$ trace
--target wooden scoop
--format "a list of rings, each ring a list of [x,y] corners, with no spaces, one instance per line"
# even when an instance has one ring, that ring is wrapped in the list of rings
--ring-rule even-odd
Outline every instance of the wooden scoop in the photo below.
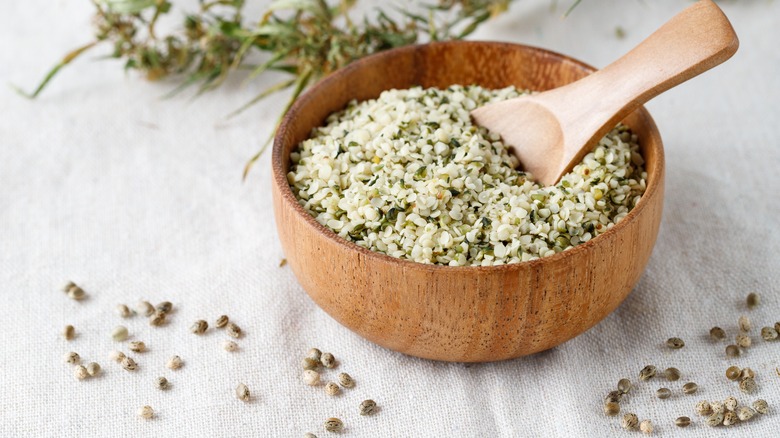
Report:
[[[659,94],[725,61],[735,53],[739,45],[737,36],[727,18],[712,0],[701,0],[674,17],[623,57],[597,72],[570,84],[548,91],[487,105],[473,110],[471,114],[476,123],[500,134],[505,144],[513,147],[523,169],[530,172],[537,181],[545,185],[553,185],[587,154],[603,136],[635,109]]]

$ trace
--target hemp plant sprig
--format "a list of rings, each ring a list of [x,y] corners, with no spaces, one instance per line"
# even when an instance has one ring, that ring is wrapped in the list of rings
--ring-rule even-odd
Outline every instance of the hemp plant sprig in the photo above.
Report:
[[[243,14],[245,0],[199,0],[199,10],[184,15],[182,28],[167,35],[158,34],[156,27],[159,18],[171,12],[173,2],[165,0],[92,0],[95,8],[94,25],[94,40],[70,52],[50,70],[32,93],[19,92],[31,98],[36,98],[63,67],[98,45],[111,45],[114,51],[108,57],[124,61],[124,70],[136,70],[151,81],[173,77],[181,82],[168,95],[196,85],[198,94],[217,88],[233,73],[243,69],[249,81],[268,71],[286,72],[290,77],[266,89],[235,111],[234,115],[274,93],[291,88],[293,93],[284,108],[282,116],[308,85],[355,60],[379,51],[421,42],[464,38],[490,18],[506,10],[511,0],[440,0],[436,3],[421,5],[419,13],[403,10],[394,11],[399,18],[391,18],[383,9],[376,9],[375,16],[356,22],[347,14],[357,0],[340,0],[333,5],[323,0],[274,0],[259,20],[251,24],[246,23]],[[255,66],[250,60],[257,53],[265,53],[265,61]],[[268,141],[245,167],[244,176],[266,147]]]

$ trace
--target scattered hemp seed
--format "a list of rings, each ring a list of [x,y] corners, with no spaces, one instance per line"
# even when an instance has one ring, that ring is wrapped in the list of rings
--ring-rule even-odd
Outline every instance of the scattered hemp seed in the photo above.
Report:
[[[75,338],[75,328],[71,325],[66,325],[63,331],[63,336],[65,340],[71,340]]]
[[[696,393],[698,389],[698,385],[693,382],[689,382],[684,385],[683,385],[682,389],[684,394],[692,394]]]
[[[85,299],[86,295],[83,289],[72,282],[68,282],[64,289],[64,290],[70,298],[76,300],[80,300]]]
[[[230,352],[234,352],[238,350],[238,345],[235,341],[225,340],[222,344],[224,350]]]
[[[343,421],[337,418],[328,418],[324,423],[324,429],[329,432],[338,432],[342,430],[343,428]]]
[[[83,380],[89,376],[89,374],[87,370],[84,366],[80,365],[79,365],[74,368],[74,373],[75,377],[79,380]]]
[[[304,436],[304,438],[317,438],[317,436],[315,434],[311,433],[305,433]]]
[[[604,405],[604,413],[609,416],[617,416],[620,411],[620,407],[619,403],[615,402],[606,402]]]
[[[376,402],[370,399],[368,399],[361,402],[359,408],[359,415],[364,416],[371,415],[376,412],[377,406]]]
[[[67,352],[63,357],[64,362],[70,364],[79,364],[80,362],[80,356],[75,352]]]
[[[667,368],[664,372],[664,377],[669,381],[676,381],[680,379],[681,375],[681,374],[680,370],[674,367],[669,367],[671,368]]]
[[[714,326],[709,332],[712,339],[717,340],[723,340],[726,338],[726,334],[724,330],[718,326]]]
[[[778,334],[777,330],[773,327],[763,327],[761,330],[761,337],[766,341],[776,340],[778,338]]]
[[[736,381],[740,378],[741,372],[740,368],[736,366],[729,366],[726,371],[726,375],[727,379],[732,381]]]
[[[113,361],[119,363],[124,359],[126,355],[122,352],[120,351],[114,350],[109,353],[109,359]]]
[[[156,387],[161,390],[165,390],[169,388],[170,384],[166,377],[161,376],[156,379]]]
[[[688,427],[691,423],[691,419],[686,416],[682,416],[675,419],[675,425],[682,428]]]
[[[320,360],[321,364],[326,368],[333,368],[336,366],[336,362],[334,357],[333,354],[329,353],[322,353]]]
[[[153,305],[147,301],[139,301],[136,305],[136,311],[140,314],[148,317],[154,314],[155,310],[155,309]]]
[[[754,378],[750,377],[746,377],[740,381],[739,385],[739,389],[743,392],[748,394],[753,393],[757,389],[757,385]]]
[[[308,370],[315,370],[320,367],[320,362],[310,357],[306,357],[302,359],[301,364],[303,369]]]
[[[618,403],[621,401],[623,395],[620,391],[614,390],[616,391],[610,391],[605,397],[605,403],[611,402]]]
[[[151,317],[149,321],[149,324],[153,326],[160,326],[166,323],[166,313],[158,310],[156,310]]]
[[[126,340],[128,337],[128,329],[125,327],[120,325],[114,328],[111,334],[113,340],[117,342],[121,342]]]
[[[738,422],[738,418],[736,414],[732,411],[727,411],[724,413],[723,424],[725,426],[730,426],[737,423]]]
[[[780,322],[776,322],[774,325],[775,330],[779,332],[777,333],[780,333]]]
[[[739,329],[745,332],[749,332],[751,329],[751,323],[749,318],[743,315],[744,316],[740,316],[738,320]]]
[[[623,394],[627,394],[631,389],[632,385],[629,379],[623,378],[618,381],[617,388],[618,391]]]
[[[66,283],[66,285],[62,288],[63,292],[67,293],[72,289],[77,287],[77,286],[74,282],[70,281]]]
[[[173,305],[170,301],[165,301],[160,303],[156,306],[156,310],[160,312],[167,313],[165,314],[170,313],[173,309]]]
[[[625,413],[621,420],[621,425],[624,429],[629,430],[637,430],[639,421],[637,415],[633,413]]]
[[[154,417],[154,412],[151,406],[146,405],[138,409],[137,414],[140,417],[144,419],[150,419]]]
[[[741,353],[739,347],[736,345],[731,344],[726,347],[725,351],[728,358],[732,358],[739,357]]]
[[[322,353],[319,349],[315,348],[312,348],[308,350],[306,357],[309,358],[313,359],[319,362],[321,358],[322,354]]]
[[[250,400],[250,392],[246,384],[240,383],[236,388],[235,392],[238,399],[247,402]]]
[[[642,381],[646,381],[652,378],[656,375],[657,370],[655,366],[651,365],[647,365],[640,371],[639,375],[639,379]]]
[[[234,323],[233,322],[229,322],[226,326],[226,330],[228,334],[229,335],[234,338],[238,338],[241,337],[242,331],[240,327]]]
[[[124,304],[118,304],[115,309],[118,315],[122,317],[123,318],[127,318],[131,316],[132,316],[132,312],[128,306]]]
[[[305,370],[303,373],[303,379],[306,384],[310,386],[315,386],[319,384],[320,380],[320,375],[317,371],[311,370]]]
[[[354,380],[349,374],[345,373],[340,373],[338,376],[338,380],[342,387],[347,388],[352,388],[356,385]]]
[[[282,258],[279,264],[279,266],[280,268],[285,266],[287,264],[287,260],[286,258]]]
[[[653,426],[651,421],[646,419],[646,420],[641,421],[639,425],[639,430],[643,433],[648,435],[653,433]]]
[[[142,341],[131,341],[129,347],[130,351],[141,353],[147,351],[146,344]]]
[[[712,412],[711,406],[709,402],[705,400],[701,400],[703,401],[698,402],[695,409],[698,415],[702,416],[711,414]]]
[[[217,318],[217,319],[215,323],[215,327],[218,328],[223,328],[227,325],[229,321],[229,317],[226,315],[222,315]]]
[[[668,399],[671,395],[671,390],[667,388],[661,388],[656,391],[656,394],[657,398],[662,399]]]
[[[738,400],[734,397],[730,396],[725,399],[724,398],[723,404],[724,408],[729,411],[733,411],[737,408],[738,404]]]
[[[334,396],[339,395],[341,391],[339,385],[334,382],[328,382],[325,386],[325,391],[327,395]]]
[[[181,358],[177,355],[170,357],[166,364],[166,367],[172,370],[176,370],[180,369],[183,365],[183,362]]]
[[[768,410],[768,404],[765,400],[761,399],[757,399],[759,400],[754,401],[752,405],[753,409],[760,414],[767,414]]]
[[[89,375],[93,377],[97,376],[100,372],[101,368],[99,364],[95,362],[90,362],[86,367],[86,369]]]
[[[735,336],[736,345],[743,348],[747,348],[751,346],[752,342],[751,338],[747,334],[741,333]]]
[[[133,371],[137,369],[137,363],[130,357],[125,356],[127,357],[122,358],[121,365],[125,370],[129,371]]]
[[[754,378],[757,376],[756,375],[755,371],[750,368],[743,368],[740,373],[740,379],[743,379],[749,377]]]
[[[725,408],[723,403],[719,401],[711,401],[710,404],[711,410],[713,414],[716,413],[721,413],[725,412]]]
[[[716,412],[708,416],[706,420],[706,424],[712,427],[714,427],[718,426],[722,424],[724,419],[724,413],[722,412]]]
[[[741,406],[743,407],[740,407],[735,411],[740,421],[747,421],[751,419],[755,414],[755,410],[751,408],[746,406]]]
[[[746,303],[748,307],[749,308],[753,308],[759,305],[760,303],[760,296],[756,293],[749,293],[746,298]]]
[[[195,334],[200,334],[198,335],[205,333],[208,328],[208,323],[204,320],[198,320],[190,327],[190,331]]]
[[[672,349],[679,349],[683,348],[685,344],[683,340],[681,338],[675,337],[671,337],[673,338],[669,338],[666,342],[667,347],[671,348]]]

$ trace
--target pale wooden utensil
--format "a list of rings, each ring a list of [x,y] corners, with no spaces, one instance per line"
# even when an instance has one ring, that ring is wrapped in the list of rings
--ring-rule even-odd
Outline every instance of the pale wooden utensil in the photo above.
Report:
[[[729,21],[716,4],[709,0],[701,0],[674,17],[623,57],[601,70],[570,84],[534,95],[521,97],[480,107],[470,113],[476,123],[500,134],[505,143],[513,148],[524,170],[531,172],[535,180],[545,185],[553,185],[587,154],[603,136],[635,109],[659,94],[725,61],[735,53],[738,47],[738,39]]]

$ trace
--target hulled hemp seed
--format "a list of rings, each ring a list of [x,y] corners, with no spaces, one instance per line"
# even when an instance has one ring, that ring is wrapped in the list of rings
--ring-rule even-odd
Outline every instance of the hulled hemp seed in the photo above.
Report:
[[[368,399],[361,402],[359,408],[359,415],[364,416],[371,415],[376,412],[377,406],[376,402],[370,399]]]
[[[235,392],[238,399],[247,402],[250,400],[250,393],[248,388],[246,384],[240,383],[236,388]]]
[[[125,341],[128,337],[128,329],[124,326],[119,326],[115,327],[112,331],[111,335],[113,340],[117,342],[121,342]]]

